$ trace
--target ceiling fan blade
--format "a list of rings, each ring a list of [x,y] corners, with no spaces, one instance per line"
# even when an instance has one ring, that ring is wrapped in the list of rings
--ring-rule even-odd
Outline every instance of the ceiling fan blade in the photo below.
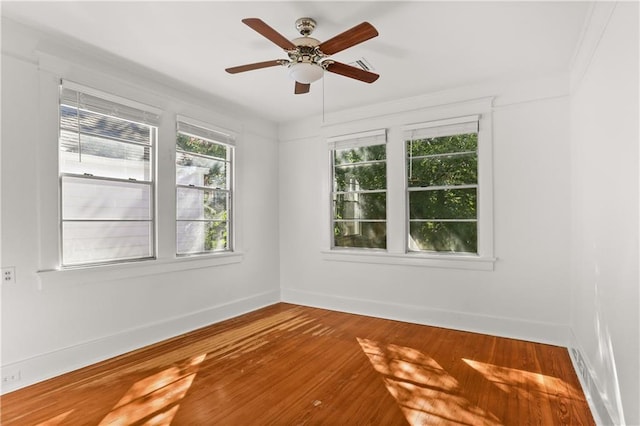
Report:
[[[233,74],[252,70],[270,67],[280,65],[282,64],[282,60],[270,60],[272,61],[267,61],[249,64],[233,67],[225,69],[226,72]]]
[[[309,92],[310,88],[310,84],[308,83],[301,83],[296,81],[295,84],[295,88],[294,93],[297,94],[304,94]]]
[[[378,79],[379,75],[365,70],[342,63],[338,62],[333,62],[326,67],[327,71],[342,75],[348,77],[368,83],[372,83]]]
[[[331,55],[363,42],[377,36],[378,34],[377,30],[368,22],[364,22],[320,44],[318,47],[325,55]]]
[[[242,20],[242,22],[269,40],[283,49],[288,50],[292,50],[297,47],[289,40],[283,36],[259,18],[247,18]]]

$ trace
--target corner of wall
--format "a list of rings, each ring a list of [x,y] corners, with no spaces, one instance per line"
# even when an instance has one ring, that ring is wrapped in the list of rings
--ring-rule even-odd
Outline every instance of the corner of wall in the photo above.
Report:
[[[570,93],[574,93],[579,85],[589,66],[613,12],[616,6],[616,2],[603,2],[593,2],[589,10],[583,26],[582,32],[572,59],[569,83]]]
[[[615,421],[603,396],[604,394],[599,389],[595,379],[596,375],[593,369],[589,364],[586,357],[572,330],[568,350],[575,371],[590,408],[596,424],[601,425],[608,425],[621,424]]]

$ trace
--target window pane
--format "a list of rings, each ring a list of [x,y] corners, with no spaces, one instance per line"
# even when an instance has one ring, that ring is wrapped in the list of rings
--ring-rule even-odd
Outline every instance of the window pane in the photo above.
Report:
[[[369,190],[386,189],[386,163],[366,163],[358,165],[346,165],[336,166],[334,170],[334,191],[352,191]]]
[[[126,179],[130,178],[147,181],[151,181],[151,170],[150,163],[151,149],[149,145],[143,146],[92,136],[75,134],[62,130],[60,136],[60,172],[67,173],[82,174],[86,173],[98,176]]]
[[[153,257],[152,222],[109,222],[93,221],[91,222],[64,222],[62,226],[63,238],[63,265],[72,265],[143,258]]]
[[[225,192],[192,188],[177,188],[177,216],[178,220],[203,219],[227,220],[229,207],[229,194]]]
[[[476,188],[466,188],[464,189],[454,189],[436,190],[414,191],[409,191],[409,199],[410,219],[476,219],[477,196],[477,192]]]
[[[228,250],[228,221],[177,221],[177,254],[183,254],[202,253],[206,252]]]
[[[121,219],[128,220],[152,220],[152,206],[151,185],[132,182],[121,182],[87,178],[62,176],[62,220],[92,219],[115,220]]]
[[[409,175],[408,183],[410,187],[449,186],[477,183],[477,156],[474,152],[473,154],[463,154],[442,156],[407,160],[407,168]]]
[[[386,219],[386,193],[358,193],[334,194],[334,219]]]
[[[470,133],[451,136],[424,139],[407,141],[407,156],[413,156],[411,157],[448,153],[461,152],[476,151],[477,147],[477,133]]]
[[[202,186],[216,188],[227,189],[228,162],[221,160],[192,155],[187,153],[178,151],[176,154],[176,180],[177,184]]]
[[[477,253],[477,222],[410,222],[409,245],[410,250],[416,250],[444,252]]]
[[[376,145],[353,148],[341,149],[336,149],[334,152],[334,165],[353,163],[357,163],[367,161],[382,160],[386,160],[386,147],[385,143],[380,145]]]
[[[386,249],[386,222],[370,222],[348,221],[345,222],[334,222],[334,247],[341,247],[366,248],[375,248]]]

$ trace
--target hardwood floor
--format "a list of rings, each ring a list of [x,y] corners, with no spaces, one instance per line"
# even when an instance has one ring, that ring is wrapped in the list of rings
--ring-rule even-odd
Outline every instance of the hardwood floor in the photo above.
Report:
[[[252,313],[201,329],[5,395],[1,399],[2,425],[298,425],[306,424],[349,425],[551,425],[572,424],[593,425],[593,419],[566,350],[559,347],[335,312],[280,303]]]

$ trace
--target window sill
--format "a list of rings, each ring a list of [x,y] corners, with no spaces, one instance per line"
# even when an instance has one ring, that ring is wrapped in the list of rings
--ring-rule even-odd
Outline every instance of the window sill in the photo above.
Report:
[[[70,269],[43,270],[37,272],[40,290],[61,289],[74,287],[95,282],[111,281],[126,278],[155,275],[185,270],[198,269],[218,266],[238,263],[243,260],[243,253],[239,252],[223,253],[211,255],[205,255],[171,258],[173,259],[159,259],[99,266],[81,267]]]
[[[472,270],[493,271],[496,258],[470,255],[431,254],[413,253],[392,253],[376,251],[336,250],[329,251],[325,250],[321,252],[324,260],[333,261],[366,263],[430,267]]]

